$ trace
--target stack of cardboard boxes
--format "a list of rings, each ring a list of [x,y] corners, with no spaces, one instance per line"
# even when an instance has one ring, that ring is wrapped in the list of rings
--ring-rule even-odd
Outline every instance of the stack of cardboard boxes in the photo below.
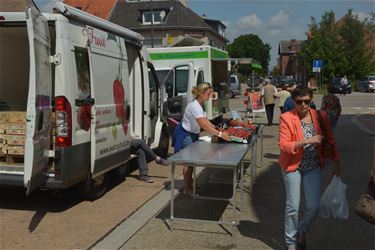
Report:
[[[11,163],[15,161],[15,159],[19,160],[24,157],[25,151],[25,143],[26,121],[26,112],[0,112],[0,161],[6,161],[7,163]]]

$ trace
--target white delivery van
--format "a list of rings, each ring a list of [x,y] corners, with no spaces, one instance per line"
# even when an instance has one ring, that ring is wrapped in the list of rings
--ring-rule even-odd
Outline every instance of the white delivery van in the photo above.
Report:
[[[163,108],[163,117],[172,118],[177,121],[181,120],[187,103],[193,98],[191,92],[192,88],[198,84],[205,82],[212,84],[214,91],[209,101],[205,102],[205,109],[207,116],[210,120],[220,120],[224,112],[229,111],[229,103],[230,93],[227,82],[230,68],[230,64],[228,64],[228,52],[209,46],[190,46],[188,47],[149,48],[147,49],[159,78],[160,82],[163,82],[162,92],[165,92]]]
[[[155,70],[142,46],[143,37],[136,33],[61,3],[56,3],[56,14],[41,14],[33,6],[26,13],[0,13],[0,129],[0,148],[0,185],[25,186],[28,194],[37,188],[62,189],[81,182],[86,197],[92,199],[97,198],[106,191],[108,172],[127,163],[130,158],[130,138],[135,137],[144,139],[152,148],[164,153],[168,152],[169,138],[160,118],[159,85]],[[14,128],[14,115],[24,112],[24,131],[18,131],[24,139],[24,144],[15,141],[10,128]],[[15,163],[15,157],[12,143],[18,143],[18,147],[24,147],[23,161]],[[22,128],[22,124],[18,123],[18,128]]]

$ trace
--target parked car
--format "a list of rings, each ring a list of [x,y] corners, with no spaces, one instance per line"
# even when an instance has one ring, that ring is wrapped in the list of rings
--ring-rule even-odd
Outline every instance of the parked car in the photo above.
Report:
[[[366,76],[362,78],[357,81],[355,90],[359,92],[359,91],[370,92],[374,92],[375,90],[375,75],[371,75],[373,76]]]
[[[241,94],[241,84],[237,75],[233,74],[229,76],[228,83],[231,93],[231,97],[234,98],[236,96]]]
[[[344,94],[349,94],[351,93],[352,86],[350,81],[348,79],[348,84],[346,89],[344,93],[343,86],[342,88],[341,81],[342,77],[336,76],[338,77],[334,77],[331,83],[335,88],[335,93]]]
[[[284,84],[288,86],[292,86],[295,82],[294,77],[293,75],[283,75],[278,77],[277,81],[275,81],[275,85],[276,87],[280,87]]]

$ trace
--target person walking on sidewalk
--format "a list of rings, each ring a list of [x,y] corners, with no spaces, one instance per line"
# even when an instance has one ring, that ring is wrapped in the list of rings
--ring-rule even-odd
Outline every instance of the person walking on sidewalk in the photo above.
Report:
[[[140,180],[145,182],[148,183],[153,183],[154,181],[149,177],[148,172],[148,162],[155,160],[156,163],[165,166],[169,165],[169,162],[155,154],[144,141],[145,140],[139,139],[132,139],[130,143],[130,148],[131,154],[133,154],[137,155],[137,161],[139,169],[140,175]]]
[[[275,98],[274,96],[277,92],[277,90],[275,86],[273,86],[268,78],[267,77],[264,81],[262,90],[261,91],[261,99],[264,101],[266,112],[268,122],[268,126],[270,126],[272,125],[274,110],[275,102]]]
[[[328,94],[324,96],[323,95],[321,107],[320,109],[326,112],[327,112],[328,115],[330,119],[332,128],[335,129],[338,120],[342,110],[339,98],[334,94],[335,92],[335,87],[332,85],[328,85],[327,90],[328,90]]]
[[[288,249],[304,249],[306,246],[306,237],[317,214],[318,214],[320,206],[320,199],[321,169],[324,165],[324,161],[322,149],[322,143],[329,143],[333,146],[334,156],[330,160],[334,161],[334,168],[333,173],[338,176],[340,174],[339,155],[328,116],[325,111],[317,111],[309,107],[313,97],[312,90],[304,86],[296,88],[292,93],[292,97],[297,107],[290,112],[283,113],[280,118],[279,133],[279,144],[280,152],[279,161],[284,182],[286,195],[285,220],[285,239]],[[303,186],[306,209],[303,218],[299,222],[299,211],[301,186]],[[321,112],[322,122],[326,128],[326,139],[322,135],[323,130],[319,123],[319,116],[318,112]]]
[[[287,86],[284,84],[281,85],[282,90],[274,94],[274,97],[279,99],[279,101],[278,105],[280,109],[281,113],[283,113],[283,109],[285,101],[291,94],[290,93],[287,89]]]
[[[192,93],[195,99],[189,103],[186,108],[182,120],[176,128],[174,132],[172,144],[174,148],[174,153],[176,153],[182,149],[192,144],[198,140],[201,128],[212,135],[216,135],[224,139],[229,141],[231,139],[227,133],[223,133],[217,130],[213,124],[207,119],[206,114],[203,109],[203,103],[209,99],[211,95],[212,89],[209,83],[202,83],[192,88]],[[184,166],[183,170],[184,182],[184,187],[183,194],[190,196],[192,196],[192,178],[193,168],[188,166]]]
[[[347,92],[348,80],[345,74],[341,79],[340,83],[342,88],[342,95],[343,93],[344,97]]]

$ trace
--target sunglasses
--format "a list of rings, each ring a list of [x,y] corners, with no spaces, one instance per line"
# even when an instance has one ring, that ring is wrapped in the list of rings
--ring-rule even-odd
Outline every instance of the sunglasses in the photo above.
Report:
[[[297,100],[294,102],[298,105],[302,105],[303,103],[307,105],[311,105],[310,104],[312,100],[310,99],[308,100]]]

